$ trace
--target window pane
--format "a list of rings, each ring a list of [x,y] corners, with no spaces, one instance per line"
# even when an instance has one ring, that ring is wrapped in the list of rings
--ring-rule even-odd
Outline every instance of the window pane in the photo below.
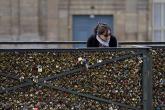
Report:
[[[154,3],[154,28],[160,28],[161,26],[161,3]]]
[[[163,4],[164,6],[163,10],[164,18],[163,16],[164,28],[165,26],[165,3]]]
[[[163,42],[165,42],[165,32],[164,30],[163,38]]]
[[[153,40],[158,42],[159,41],[160,43],[161,39],[161,31],[159,30],[155,30],[154,33],[154,39]]]

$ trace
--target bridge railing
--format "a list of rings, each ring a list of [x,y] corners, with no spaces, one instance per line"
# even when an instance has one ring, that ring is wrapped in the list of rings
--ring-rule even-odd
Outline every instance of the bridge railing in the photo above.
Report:
[[[149,110],[153,109],[152,86],[152,64],[151,53],[150,48],[146,47],[147,48],[100,48],[78,49],[0,49],[0,73],[1,77],[0,90],[0,95],[1,103],[2,107],[10,107],[14,109],[20,109],[24,108],[28,109],[38,107],[38,108],[53,109],[118,109],[122,110],[135,109],[140,109]]]
[[[0,48],[2,49],[6,49],[4,48],[8,49],[12,48],[19,49],[17,48],[22,49],[38,48],[42,49],[45,48],[45,49],[54,48],[54,49],[57,48],[86,48],[86,41],[63,41],[49,42],[51,41],[43,42],[25,42],[21,41],[19,42],[0,42]],[[118,42],[118,47],[123,47],[138,46],[156,46],[161,45],[161,46],[165,45],[165,42]]]
[[[164,109],[164,102],[165,96],[163,95],[164,93],[164,88],[163,90],[165,83],[165,77],[164,79],[165,73],[165,63],[164,65],[165,59],[165,42],[119,42],[119,46],[121,47],[126,47],[124,46],[131,48],[129,47],[138,48],[151,48],[149,49],[150,51],[151,63],[147,63],[152,65],[151,71],[153,72],[151,87],[152,85],[153,97],[152,99],[153,107],[159,109]],[[29,46],[34,44],[34,45],[38,46],[37,45],[72,45],[79,43],[77,44],[84,44],[84,46],[86,46],[86,42],[1,42],[0,45],[6,45],[4,46],[11,45],[16,45],[16,49],[18,47],[20,47],[20,45],[25,45],[29,47]],[[46,49],[35,49],[38,50],[48,50]],[[54,49],[56,50],[61,51],[61,49]],[[63,49],[63,51],[67,50],[68,49]],[[8,49],[6,50],[11,50],[12,52],[12,49]],[[2,49],[0,50],[4,50],[6,49]],[[4,77],[2,73],[1,75]],[[145,103],[141,104],[144,105],[144,104]],[[114,49],[117,50],[119,49]],[[146,89],[148,88],[143,88]],[[126,48],[122,48],[124,49]],[[21,48],[20,50],[22,50]],[[28,48],[27,50],[29,50]],[[50,50],[52,50],[51,48]],[[114,50],[113,48],[112,50]],[[65,65],[64,63],[63,65]],[[11,89],[10,87],[9,89]]]

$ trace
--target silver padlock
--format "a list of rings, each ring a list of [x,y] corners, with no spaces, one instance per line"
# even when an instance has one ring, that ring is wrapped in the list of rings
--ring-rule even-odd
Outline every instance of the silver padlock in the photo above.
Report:
[[[39,73],[42,72],[42,67],[43,66],[39,65],[37,67]]]

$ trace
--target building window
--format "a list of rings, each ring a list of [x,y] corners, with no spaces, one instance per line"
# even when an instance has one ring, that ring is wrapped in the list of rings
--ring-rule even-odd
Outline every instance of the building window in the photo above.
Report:
[[[165,41],[165,0],[154,0],[153,5],[153,41]]]

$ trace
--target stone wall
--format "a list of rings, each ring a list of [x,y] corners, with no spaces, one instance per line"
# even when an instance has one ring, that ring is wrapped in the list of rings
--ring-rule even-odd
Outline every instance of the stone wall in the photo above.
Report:
[[[34,41],[32,40],[41,41],[55,41],[60,40],[64,41],[68,40],[72,40],[72,15],[86,15],[90,14],[101,15],[114,15],[114,33],[120,41],[147,41],[151,39],[148,35],[151,35],[149,29],[151,27],[150,22],[151,16],[151,4],[150,0],[1,0],[0,9],[0,40],[5,41],[15,40],[16,41]]]

